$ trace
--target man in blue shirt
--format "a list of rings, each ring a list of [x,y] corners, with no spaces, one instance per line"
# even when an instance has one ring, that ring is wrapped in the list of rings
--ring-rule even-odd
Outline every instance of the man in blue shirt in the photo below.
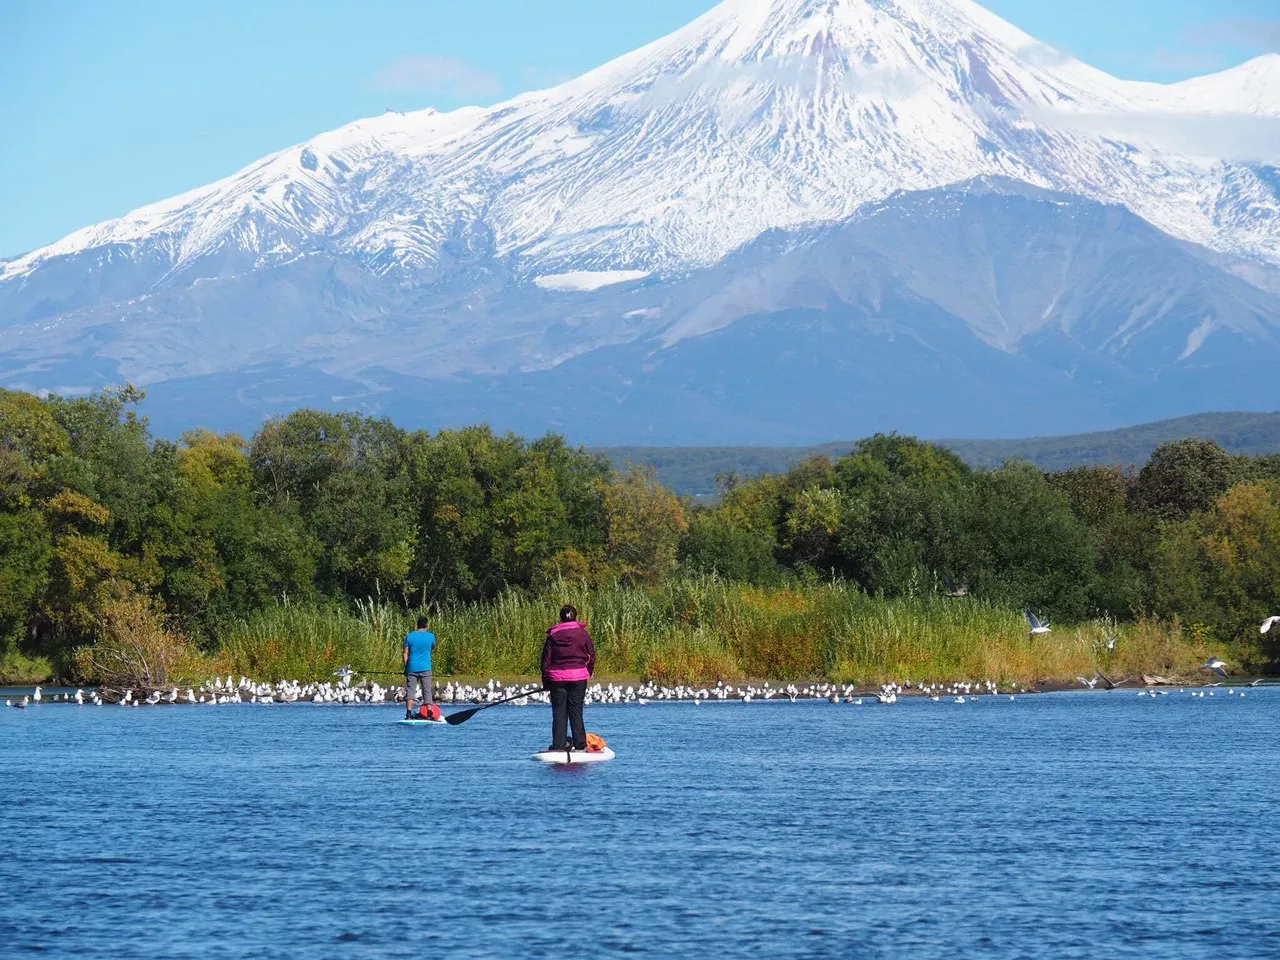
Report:
[[[427,629],[428,621],[424,615],[417,618],[417,628],[406,636],[403,649],[403,658],[406,674],[406,718],[415,718],[414,709],[417,691],[421,690],[421,701],[427,704],[433,704],[432,655],[437,643],[436,635]]]

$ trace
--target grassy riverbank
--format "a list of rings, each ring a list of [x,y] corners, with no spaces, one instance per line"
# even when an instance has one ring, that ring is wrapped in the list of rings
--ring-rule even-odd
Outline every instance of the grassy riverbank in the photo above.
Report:
[[[706,578],[647,588],[566,589],[540,598],[511,591],[491,603],[449,606],[429,613],[441,641],[436,672],[456,676],[535,677],[543,633],[563,601],[575,602],[595,636],[599,654],[598,675],[700,683],[747,678],[785,680],[819,678],[864,684],[890,680],[991,679],[1003,682],[1065,680],[1100,669],[1112,674],[1188,673],[1203,661],[1210,648],[1173,625],[1144,621],[1123,625],[1100,621],[1057,627],[1048,636],[1030,638],[1020,611],[998,608],[974,599],[958,601],[934,597],[875,599],[841,583],[802,587],[754,588]],[[415,615],[395,606],[368,603],[351,612],[303,605],[278,605],[234,624],[211,653],[186,657],[184,674],[242,674],[261,679],[322,679],[347,662],[367,670],[398,671],[400,641]],[[1114,651],[1106,650],[1106,637],[1117,636]]]

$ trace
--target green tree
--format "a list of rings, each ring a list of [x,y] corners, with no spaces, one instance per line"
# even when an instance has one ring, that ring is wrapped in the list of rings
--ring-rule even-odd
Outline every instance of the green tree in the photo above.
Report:
[[[694,574],[714,574],[728,580],[759,585],[771,585],[779,580],[779,568],[774,556],[776,544],[771,533],[734,524],[730,514],[721,509],[693,513],[679,547],[679,559],[685,569]]]
[[[1160,520],[1184,520],[1196,512],[1210,509],[1219,496],[1244,477],[1247,469],[1244,461],[1229,454],[1214,442],[1200,439],[1187,439],[1166,444],[1156,449],[1131,488],[1132,505],[1137,509],[1146,512]]]
[[[158,591],[167,609],[194,639],[210,639],[220,624],[245,616],[282,597],[305,599],[312,595],[319,544],[309,536],[295,509],[271,509],[256,503],[245,442],[236,435],[219,436],[202,430],[187,434],[178,453],[179,480],[170,499],[155,509],[143,553],[164,572]]]
[[[11,651],[22,648],[28,638],[28,628],[32,623],[49,581],[52,549],[49,533],[42,514],[37,510],[28,508],[15,511],[0,511],[0,659]]]
[[[411,439],[408,468],[410,497],[416,510],[417,542],[410,579],[426,598],[438,600],[452,598],[478,599],[497,595],[506,583],[496,558],[514,552],[507,542],[513,526],[500,521],[498,505],[514,488],[523,457],[523,443],[514,436],[497,437],[488,426],[441,432],[434,437],[416,433]]]
[[[894,435],[878,435],[857,444],[851,454],[835,463],[836,485],[844,493],[845,516],[840,539],[843,572],[869,592],[904,593],[932,583],[934,570],[950,571],[954,577],[969,578],[967,565],[971,552],[961,548],[960,539],[964,531],[962,518],[973,489],[973,472],[949,450],[911,438]]]
[[[979,476],[965,517],[960,521],[965,533],[966,566],[976,593],[990,600],[1014,606],[1030,605],[1046,614],[1076,620],[1090,614],[1097,560],[1097,546],[1087,527],[1076,518],[1067,495],[1053,488],[1042,473],[1024,461],[1010,461],[999,469]]]
[[[1094,542],[1097,555],[1096,576],[1092,577],[1093,595],[1090,606],[1110,614],[1123,616],[1141,609],[1145,599],[1149,548],[1157,536],[1155,523],[1149,515],[1128,510],[1129,495],[1134,479],[1132,474],[1113,468],[1087,466],[1046,475],[1050,487],[1066,496],[1075,517],[1086,526]]]
[[[392,594],[410,591],[417,529],[407,466],[408,437],[390,422],[351,414],[334,414],[313,410],[302,410],[267,423],[253,439],[249,453],[255,485],[261,493],[263,505],[287,515],[295,511],[312,539],[321,546],[315,561],[320,588],[336,596],[368,596],[386,591]]]

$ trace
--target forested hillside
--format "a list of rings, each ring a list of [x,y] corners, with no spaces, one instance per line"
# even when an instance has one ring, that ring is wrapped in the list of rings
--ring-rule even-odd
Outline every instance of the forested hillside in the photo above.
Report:
[[[1042,470],[1059,471],[1081,466],[1141,466],[1161,444],[1192,438],[1212,440],[1229,453],[1253,456],[1280,453],[1280,413],[1206,413],[1095,433],[1016,439],[958,439],[933,441],[957,454],[971,467],[996,468],[1009,459],[1025,459]],[[745,478],[784,471],[810,456],[843,457],[854,445],[854,441],[837,441],[807,447],[602,447],[597,450],[620,468],[629,463],[654,467],[661,482],[678,493],[701,498],[713,496],[718,489],[717,478],[732,475]]]

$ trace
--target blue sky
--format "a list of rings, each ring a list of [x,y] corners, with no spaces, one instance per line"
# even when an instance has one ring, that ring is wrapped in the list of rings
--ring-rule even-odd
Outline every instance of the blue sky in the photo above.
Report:
[[[0,256],[25,252],[78,228],[217,179],[272,151],[382,110],[486,103],[573,76],[678,28],[714,5],[714,0],[383,0],[364,5],[344,0],[58,0],[0,0],[0,182]],[[1259,53],[1280,50],[1280,7],[1275,0],[987,0],[985,5],[1031,34],[1116,75],[1136,79],[1172,80],[1232,65]]]

